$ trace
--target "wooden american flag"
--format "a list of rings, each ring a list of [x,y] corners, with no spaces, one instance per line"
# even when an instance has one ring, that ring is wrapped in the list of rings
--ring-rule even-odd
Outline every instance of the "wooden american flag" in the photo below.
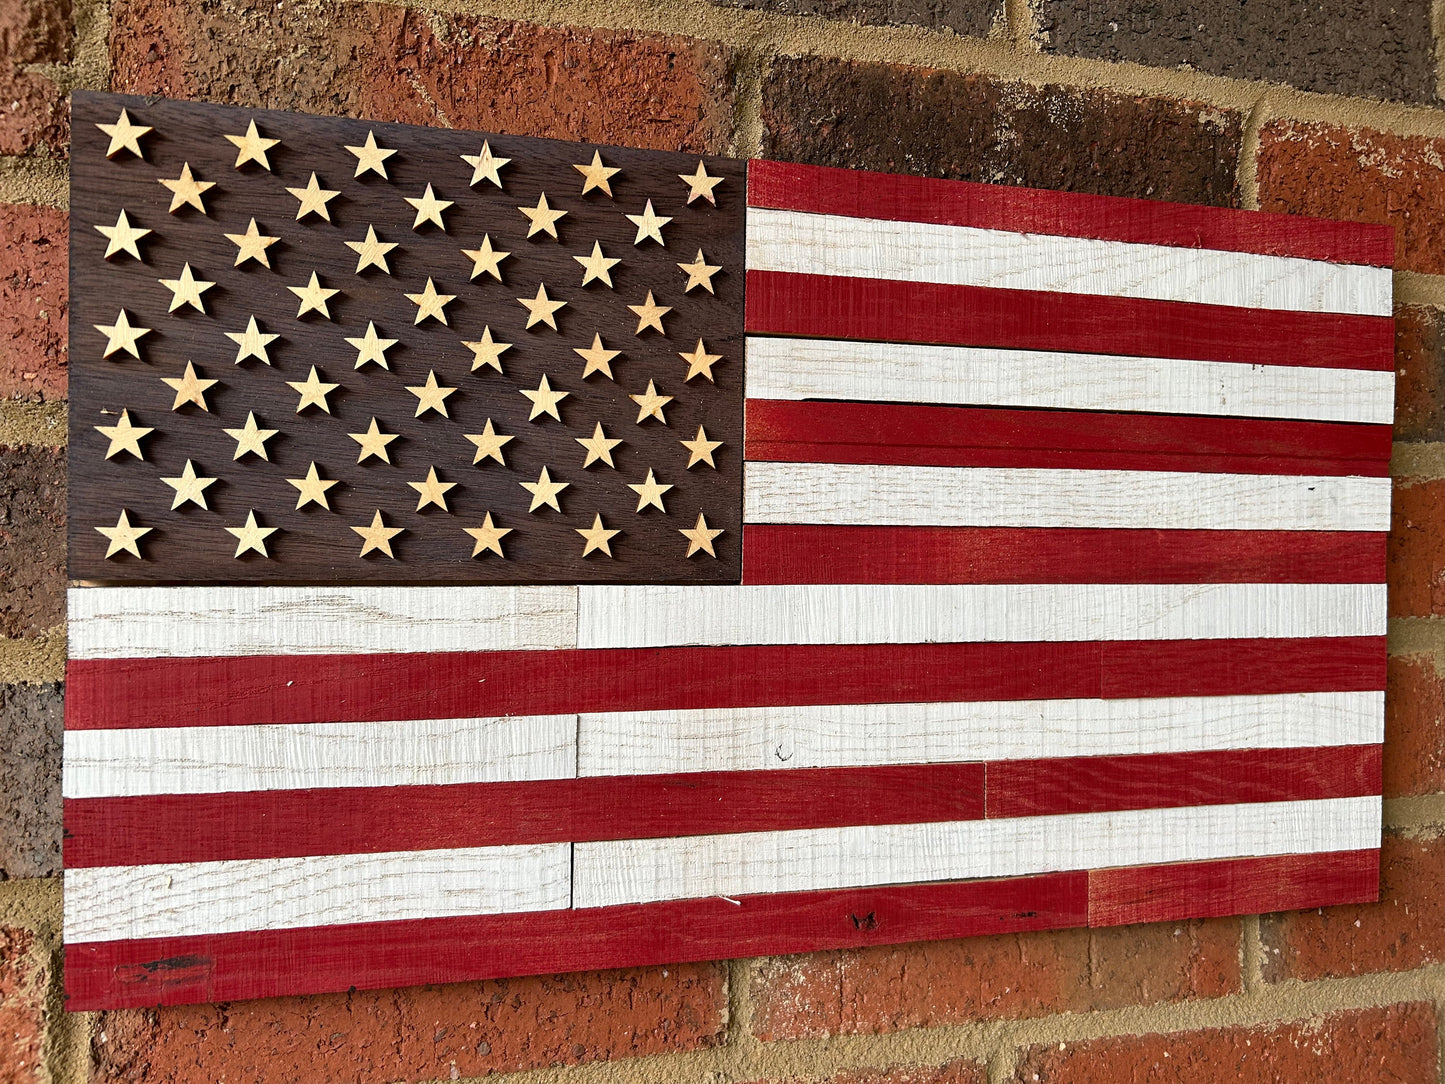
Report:
[[[1254,213],[77,93],[72,166],[71,578],[65,764],[66,987],[72,1009],[229,999],[1315,906],[1376,898],[1393,369],[1389,229]]]

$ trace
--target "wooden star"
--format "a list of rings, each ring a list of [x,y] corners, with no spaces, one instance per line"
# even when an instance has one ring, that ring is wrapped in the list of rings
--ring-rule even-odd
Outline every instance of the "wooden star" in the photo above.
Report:
[[[543,414],[549,415],[555,419],[561,421],[558,405],[562,399],[567,397],[570,393],[565,391],[555,391],[550,387],[547,375],[543,372],[537,390],[519,389],[520,393],[529,399],[532,405],[528,420],[533,421]]]
[[[610,268],[621,262],[620,258],[606,258],[601,250],[600,242],[594,241],[593,250],[589,256],[575,256],[571,257],[582,266],[584,270],[582,285],[585,286],[592,281],[600,281],[610,288],[613,284],[610,275]]]
[[[550,478],[547,467],[543,466],[538,481],[534,483],[523,482],[518,484],[532,494],[532,501],[528,511],[535,513],[541,506],[546,505],[557,511],[561,511],[557,498],[558,494],[571,484],[564,482],[555,482]]]
[[[127,510],[122,509],[116,527],[96,527],[95,529],[110,541],[105,556],[108,559],[121,552],[127,552],[138,558],[144,557],[137,544],[139,539],[153,530],[152,528],[135,526],[129,522]]]
[[[584,181],[582,192],[583,196],[595,189],[604,192],[610,199],[613,195],[610,186],[610,178],[621,172],[620,167],[608,167],[603,164],[599,151],[595,150],[590,164],[574,164],[573,168],[583,175]]]
[[[153,127],[137,125],[130,120],[127,110],[123,108],[115,124],[96,124],[97,128],[111,138],[106,153],[106,158],[113,158],[120,150],[125,150],[139,158],[145,158],[139,143],[140,138],[153,131]]]
[[[646,392],[640,395],[628,395],[639,407],[636,424],[641,425],[646,418],[653,417],[665,424],[666,420],[663,414],[663,407],[675,397],[662,395],[656,391],[654,381],[650,380]]]
[[[608,557],[612,557],[609,543],[611,538],[622,532],[616,529],[605,529],[600,514],[595,514],[593,526],[585,529],[579,528],[574,530],[583,537],[586,543],[583,553],[584,558],[591,553],[599,550]]]
[[[331,413],[326,396],[341,386],[339,384],[323,382],[320,378],[317,367],[313,365],[306,381],[285,383],[300,395],[300,399],[295,413],[301,413],[307,406],[317,406],[327,413]]]
[[[583,466],[588,468],[595,462],[601,461],[607,466],[615,469],[615,464],[612,458],[612,449],[624,442],[618,438],[607,438],[600,422],[596,422],[593,435],[589,438],[572,438],[586,450],[587,456]]]
[[[502,446],[514,439],[511,435],[500,434],[495,431],[491,419],[487,419],[482,434],[466,434],[466,439],[473,443],[476,449],[472,465],[479,463],[484,459],[490,458],[505,466],[505,461]]]
[[[724,529],[709,529],[704,514],[700,512],[694,528],[678,530],[688,540],[689,546],[685,556],[689,558],[700,551],[716,558],[716,554],[712,543],[714,539],[724,533]]]
[[[489,145],[489,141],[485,141],[479,155],[461,155],[461,159],[473,167],[473,174],[469,184],[474,186],[482,180],[488,180],[500,189],[504,186],[499,174],[499,170],[510,163],[513,159],[494,156]]]
[[[299,302],[297,317],[299,319],[309,312],[317,312],[327,320],[331,319],[328,306],[329,299],[339,293],[338,289],[321,287],[317,273],[313,271],[306,286],[287,286],[287,290],[295,295]]]
[[[238,443],[233,460],[239,460],[249,452],[264,460],[269,460],[265,442],[275,436],[279,430],[260,429],[257,423],[253,412],[248,412],[248,416],[244,427],[239,429],[227,429],[223,431]]]
[[[471,370],[475,371],[484,366],[492,367],[499,373],[503,372],[499,355],[512,347],[512,343],[494,341],[489,325],[485,326],[481,340],[464,342],[463,345],[472,350],[474,356]]]
[[[188,263],[184,263],[180,277],[171,280],[159,279],[159,283],[171,291],[173,296],[167,312],[173,312],[184,305],[188,304],[198,311],[204,313],[205,309],[201,294],[213,287],[216,283],[196,279]]]
[[[416,511],[420,511],[429,505],[435,505],[446,512],[450,511],[445,498],[446,493],[458,484],[454,482],[442,482],[438,477],[434,466],[429,468],[428,478],[420,482],[408,482],[407,485],[415,490],[419,495]]]
[[[672,307],[658,305],[655,300],[652,291],[649,291],[645,302],[640,305],[629,305],[628,307],[638,318],[638,324],[635,334],[640,335],[645,330],[652,328],[665,336],[666,333],[662,323],[662,317],[672,311]]]
[[[640,245],[644,240],[651,239],[665,247],[665,242],[661,234],[661,227],[671,222],[673,218],[659,216],[655,214],[651,200],[648,199],[643,215],[625,215],[637,228],[634,245]]]
[[[314,460],[310,465],[305,477],[285,480],[298,490],[298,498],[295,507],[298,511],[308,503],[315,503],[330,512],[327,491],[339,481],[320,477]]]
[[[397,343],[398,339],[388,339],[378,336],[373,322],[369,321],[366,333],[361,337],[349,337],[344,340],[357,351],[358,355],[354,368],[358,369],[368,362],[374,363],[385,369],[390,369],[384,352]]]
[[[236,365],[251,357],[256,358],[269,366],[271,364],[267,348],[269,344],[280,337],[277,333],[262,333],[256,317],[252,315],[249,319],[246,330],[240,333],[226,332],[225,335],[239,346],[235,361]]]
[[[265,250],[280,240],[278,237],[263,235],[259,232],[256,220],[252,217],[245,234],[225,234],[226,238],[238,247],[238,253],[233,266],[241,266],[247,259],[253,259],[264,267],[270,268],[269,259]]]
[[[209,412],[209,407],[204,397],[205,391],[219,382],[214,379],[202,379],[198,374],[193,362],[188,361],[184,375],[179,378],[161,378],[162,382],[176,392],[171,410],[179,410],[181,406],[188,404],[199,406],[202,411]]]
[[[429,277],[423,292],[416,294],[404,294],[405,297],[416,305],[418,310],[413,325],[418,325],[428,318],[433,318],[443,325],[448,325],[448,320],[444,310],[446,305],[455,299],[455,295],[445,295],[437,292],[433,280]]]
[[[94,426],[96,430],[109,439],[109,446],[104,458],[109,459],[123,451],[129,453],[139,460],[145,460],[139,441],[154,431],[153,427],[139,427],[132,424],[127,409],[123,409],[117,424],[113,426]]]
[[[529,316],[525,327],[529,329],[539,322],[545,323],[553,329],[558,330],[555,313],[567,305],[567,301],[553,301],[548,298],[544,283],[539,283],[538,290],[534,299],[516,298],[518,302],[528,309]]]
[[[122,208],[114,226],[95,225],[95,229],[108,239],[108,244],[103,257],[108,260],[117,253],[124,253],[138,260],[143,259],[136,242],[152,232],[150,229],[133,227],[130,223],[126,211]]]
[[[534,208],[523,206],[516,208],[529,219],[530,225],[526,236],[530,238],[540,232],[545,232],[555,239],[559,239],[555,223],[562,217],[566,216],[569,212],[555,210],[549,207],[545,192],[540,194],[538,202]]]
[[[414,416],[418,417],[428,410],[433,410],[445,417],[449,417],[444,400],[459,389],[452,387],[447,387],[439,385],[434,371],[429,371],[426,383],[420,386],[410,386],[405,389],[418,398],[418,404]]]
[[[184,206],[192,206],[204,215],[208,213],[202,198],[205,192],[215,186],[215,182],[197,180],[193,175],[188,162],[183,164],[180,175],[176,179],[160,178],[159,183],[173,193],[168,213],[174,214]]]
[[[688,205],[701,196],[716,206],[716,200],[713,189],[725,179],[720,176],[711,176],[707,173],[703,161],[699,160],[696,172],[692,175],[679,174],[678,177],[689,186]]]
[[[723,445],[721,441],[709,440],[703,426],[699,425],[696,437],[692,440],[680,440],[679,443],[689,451],[690,457],[687,466],[688,470],[700,462],[704,462],[709,466],[716,470],[716,465],[713,459],[713,451]]]
[[[299,201],[299,207],[295,219],[300,220],[310,212],[329,222],[330,217],[327,205],[330,201],[340,194],[340,190],[327,190],[320,187],[316,173],[312,171],[308,184],[304,188],[294,187],[287,187],[287,191]]]
[[[152,332],[150,328],[132,326],[124,309],[120,309],[114,325],[92,325],[107,337],[107,344],[102,356],[107,358],[119,350],[123,350],[139,360],[140,354],[137,345],[138,339]]]
[[[432,223],[444,231],[446,227],[442,217],[442,212],[454,205],[454,201],[441,200],[436,197],[432,186],[429,182],[421,198],[403,197],[415,209],[416,213],[412,229],[416,230],[426,223]]]
[[[594,339],[592,345],[588,348],[573,348],[575,353],[582,357],[586,363],[583,380],[595,372],[600,372],[609,379],[614,379],[609,363],[620,355],[621,351],[604,349],[600,335],[594,333]]]
[[[700,337],[695,349],[692,353],[680,352],[678,356],[689,363],[689,370],[684,380],[689,382],[694,376],[703,375],[709,382],[715,382],[712,372],[712,366],[722,360],[723,355],[714,355],[706,352],[703,341]]]
[[[474,539],[474,547],[471,556],[475,558],[486,552],[491,552],[504,559],[505,555],[501,545],[501,539],[507,534],[512,533],[512,529],[495,526],[491,513],[487,511],[482,527],[462,529]]]
[[[666,514],[666,510],[661,497],[674,486],[670,484],[661,484],[656,481],[654,471],[649,469],[645,480],[638,484],[628,484],[628,488],[632,489],[638,496],[638,503],[635,511],[639,513],[651,505]]]
[[[280,143],[280,139],[270,139],[261,136],[253,119],[244,136],[225,135],[224,138],[236,146],[238,151],[234,167],[238,169],[249,162],[255,162],[267,170],[271,169],[267,156],[267,151]]]
[[[359,146],[348,145],[344,148],[358,159],[354,177],[361,177],[365,172],[372,171],[389,180],[385,165],[386,159],[395,154],[396,150],[383,148],[378,145],[373,132],[369,131],[365,143]]]
[[[347,434],[360,445],[360,451],[357,462],[361,463],[370,456],[374,456],[389,464],[390,462],[387,445],[399,437],[399,434],[387,434],[380,431],[377,421],[373,416],[367,432]]]
[[[369,552],[376,550],[390,558],[396,558],[391,548],[391,539],[403,532],[405,528],[389,528],[385,526],[380,510],[375,510],[371,524],[366,527],[351,526],[352,530],[362,537],[363,545],[359,556],[365,557]]]
[[[366,237],[360,241],[344,241],[345,245],[358,254],[358,261],[354,273],[359,274],[368,267],[378,267],[383,273],[390,274],[386,256],[393,249],[398,247],[398,243],[380,241],[373,226],[369,224]]]
[[[476,250],[461,250],[462,254],[473,260],[473,269],[469,279],[474,280],[481,274],[489,274],[498,282],[502,281],[500,262],[512,254],[508,251],[498,251],[493,248],[489,235],[485,235],[481,244]]]
[[[716,294],[711,280],[714,275],[721,270],[721,265],[710,265],[706,263],[702,250],[699,248],[695,259],[690,263],[678,263],[677,266],[688,275],[688,282],[684,289],[685,294],[697,286],[703,286],[710,294]]]
[[[187,459],[180,476],[168,478],[162,476],[161,481],[171,487],[176,492],[170,509],[174,510],[189,502],[193,503],[204,510],[208,510],[204,490],[219,479],[212,477],[197,476],[191,459]]]
[[[258,552],[263,558],[270,558],[264,542],[270,535],[277,532],[279,528],[259,526],[254,510],[249,510],[246,523],[238,527],[227,526],[222,529],[231,534],[237,539],[237,545],[233,557],[238,558],[248,551]]]

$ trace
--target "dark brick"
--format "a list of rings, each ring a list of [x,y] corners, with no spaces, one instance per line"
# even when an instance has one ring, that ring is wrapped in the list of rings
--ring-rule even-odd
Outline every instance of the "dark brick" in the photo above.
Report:
[[[1407,480],[1396,480],[1393,493],[1391,531],[1387,541],[1388,608],[1390,616],[1419,617],[1445,615],[1445,481],[1414,482]]]
[[[0,249],[0,398],[58,400],[66,395],[68,287],[68,215],[64,212],[36,205],[0,203],[0,235],[6,242]]]
[[[1388,667],[1383,774],[1384,795],[1391,798],[1445,792],[1445,682],[1429,654],[1390,657]]]
[[[0,447],[0,635],[11,638],[36,635],[64,621],[66,488],[64,455],[61,449]]]
[[[1366,0],[1311,0],[1307,3],[1265,3],[1225,0],[1042,0],[1038,14],[1048,51],[1162,67],[1187,67],[1229,77],[1284,83],[1310,91],[1418,102],[1435,100],[1434,55],[1430,0],[1395,0],[1387,5]]]
[[[63,686],[55,684],[0,686],[0,880],[56,875],[61,869],[61,804],[60,774],[63,721]]]
[[[991,81],[985,77],[875,63],[854,63],[815,57],[778,59],[768,74],[763,88],[764,156],[823,165],[1228,206],[1237,203],[1236,172],[1242,129],[1240,114],[1187,102]]]
[[[25,154],[42,147],[62,156],[67,152],[69,133],[69,113],[66,95],[50,78],[36,70],[37,66],[64,64],[72,59],[75,35],[70,0],[9,0],[0,6],[0,154]]]
[[[1442,313],[1434,308],[1398,306],[1395,310],[1396,345],[1395,354],[1397,376],[1394,436],[1397,441],[1439,441],[1445,438],[1445,336],[1442,331]]]
[[[921,26],[931,29],[947,29],[959,34],[983,37],[1003,18],[1003,4],[994,0],[712,0],[722,6],[732,6],[794,16],[818,16],[828,19],[864,24]]]

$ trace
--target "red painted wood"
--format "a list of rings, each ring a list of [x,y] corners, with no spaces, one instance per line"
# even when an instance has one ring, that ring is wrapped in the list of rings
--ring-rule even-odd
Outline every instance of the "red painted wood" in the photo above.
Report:
[[[754,334],[944,344],[1207,360],[1256,364],[1392,370],[1394,330],[1391,317],[1281,311],[1180,302],[749,270],[747,274],[745,330]]]
[[[718,897],[619,907],[396,922],[148,940],[67,944],[65,967],[67,1008],[74,1010],[204,1002],[364,988],[375,988],[799,952],[1085,925],[1087,918],[1087,874],[1072,872],[1018,878],[741,897],[734,901]]]
[[[748,171],[748,201],[751,206],[889,220],[908,220],[1018,232],[1050,234],[1189,248],[1203,248],[1388,267],[1394,262],[1394,230],[1388,226],[1104,196],[1062,192],[767,161],[751,161]]]
[[[1380,745],[1334,747],[1236,750],[1144,755],[1096,756],[993,762],[987,764],[987,817],[998,818],[1256,802],[1306,800],[1377,795],[1381,793],[1381,749]]]
[[[753,524],[744,527],[744,584],[849,583],[1304,583],[1384,583],[1386,535],[1382,532],[1320,532],[1040,528],[834,526]]]
[[[113,660],[72,660],[67,667],[66,725],[71,729],[475,717],[495,715],[805,704],[1230,694],[1383,689],[1386,646],[1382,637],[1154,641],[774,645],[735,647]]]
[[[1375,901],[1379,898],[1379,850],[1371,850],[1263,857],[1089,871],[1089,925],[1095,926],[1260,913]]]
[[[1049,468],[1263,474],[1388,476],[1392,427],[1380,425],[1210,417],[847,402],[756,400],[747,401],[745,458],[752,460],[1019,468]]]

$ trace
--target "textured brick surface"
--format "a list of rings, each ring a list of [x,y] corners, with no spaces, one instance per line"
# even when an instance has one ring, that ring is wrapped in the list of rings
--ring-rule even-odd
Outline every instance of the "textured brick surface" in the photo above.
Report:
[[[1432,1084],[1436,1079],[1435,1012],[1428,1003],[1408,1003],[1373,1009],[1337,1013],[1302,1022],[1243,1028],[1225,1028],[1161,1035],[1115,1037],[1070,1045],[1035,1047],[1021,1059],[1014,1081],[1031,1084],[1199,1084],[1224,1081],[1241,1084]]]
[[[1398,441],[1439,441],[1445,438],[1445,337],[1442,333],[1442,321],[1445,317],[1439,310],[1426,307],[1398,306],[1395,311],[1396,329],[1396,406],[1394,436]]]
[[[1383,770],[1384,795],[1390,797],[1445,792],[1445,681],[1429,655],[1392,657],[1389,662],[1386,699],[1386,719]]]
[[[1347,129],[1331,125],[1280,120],[1265,125],[1261,131],[1257,173],[1261,209],[1393,225],[1396,231],[1396,264],[1403,269],[1435,274],[1445,273],[1445,140],[1402,136],[1366,129]]]
[[[1186,67],[1235,78],[1269,80],[1321,92],[1423,102],[1435,99],[1430,0],[1397,0],[1386,5],[1368,0],[1313,0],[1309,3],[1259,3],[1225,0],[1042,0],[1037,17],[1049,51],[1164,67]]]
[[[0,448],[0,635],[13,638],[41,633],[64,620],[66,492],[64,450],[37,448]]]
[[[979,1063],[965,1059],[959,1059],[937,1067],[896,1067],[885,1069],[861,1069],[843,1072],[821,1079],[815,1077],[803,1078],[773,1078],[756,1084],[987,1084],[986,1068]]]
[[[1238,113],[1190,103],[1061,88],[999,83],[980,76],[897,66],[806,57],[775,60],[763,87],[764,157],[828,165],[1068,190],[1221,205],[1236,203],[1235,177],[1242,123]]]
[[[106,1013],[92,1041],[93,1081],[132,1084],[193,1084],[201,1080],[243,1084],[282,1081],[344,1081],[348,1084],[384,1084],[475,1076],[498,1071],[595,1061],[708,1046],[718,1040],[726,1023],[725,970],[719,965],[703,964],[394,990]]]
[[[698,151],[725,149],[731,122],[731,78],[727,51],[686,37],[655,37],[424,13],[385,4],[300,2],[281,5],[257,0],[199,7],[183,0],[120,0],[112,7],[112,89],[404,122]]]
[[[1445,613],[1445,481],[1418,482],[1396,481],[1392,505],[1392,525],[1388,546],[1389,613],[1393,616],[1424,616]]]
[[[38,1084],[43,1078],[43,1055],[44,1003],[48,974],[43,955],[35,950],[32,934],[23,929],[0,926],[0,1084]]]
[[[884,1032],[987,1018],[1013,1018],[1223,995],[1240,989],[1238,924],[1232,919],[1095,930],[1075,930],[864,949],[766,960],[758,964],[754,978],[755,1030],[763,1040],[792,1039],[832,1034]]]
[[[61,863],[61,806],[60,775],[63,705],[61,685],[0,685],[0,880],[58,874]]]
[[[61,90],[52,79],[37,69],[41,66],[68,63],[72,56],[75,35],[70,0],[8,0],[0,6],[0,154],[25,154],[39,149],[65,155],[68,141],[68,104]]]
[[[0,249],[0,398],[55,399],[64,397],[66,390],[68,286],[68,214],[48,208],[31,205],[0,203],[0,235],[6,242]]]
[[[932,29],[947,29],[963,35],[984,36],[1004,17],[1002,0],[712,0],[720,5],[762,10],[784,15],[813,16],[865,24],[922,26]]]

